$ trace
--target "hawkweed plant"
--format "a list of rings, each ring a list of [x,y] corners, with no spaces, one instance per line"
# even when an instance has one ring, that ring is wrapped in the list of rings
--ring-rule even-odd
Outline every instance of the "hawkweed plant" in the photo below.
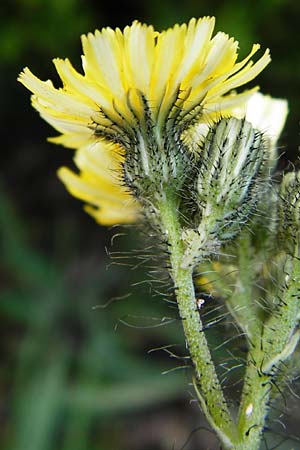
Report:
[[[271,62],[268,50],[253,60],[260,47],[257,43],[243,60],[238,61],[238,42],[220,31],[214,35],[214,18],[206,17],[159,32],[137,21],[123,30],[107,28],[82,37],[83,54],[82,59],[83,73],[77,72],[68,59],[55,59],[54,63],[63,87],[55,88],[51,81],[42,81],[25,68],[18,80],[32,92],[32,104],[42,117],[60,133],[52,142],[74,149],[74,161],[79,170],[77,174],[63,166],[57,173],[72,195],[86,202],[85,210],[103,225],[146,223],[160,251],[164,249],[169,275],[194,372],[193,384],[200,407],[217,436],[223,449],[259,450],[271,405],[292,375],[298,375],[294,357],[299,338],[300,300],[299,230],[300,218],[300,175],[297,171],[274,177],[278,155],[276,144],[287,116],[287,102],[262,95],[256,86],[240,93],[235,90],[254,79]],[[236,356],[227,371],[233,370],[239,361],[243,367],[243,387],[238,408],[233,408],[224,394],[224,381],[220,380],[219,367],[206,335],[210,324],[204,318],[208,302],[210,307],[222,305],[227,309],[228,324],[224,330],[238,330],[247,358]]]

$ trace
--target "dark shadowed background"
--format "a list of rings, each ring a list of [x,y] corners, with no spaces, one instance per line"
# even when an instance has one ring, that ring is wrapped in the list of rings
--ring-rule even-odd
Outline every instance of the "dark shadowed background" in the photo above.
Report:
[[[6,0],[1,2],[0,32],[1,130],[0,226],[2,262],[0,272],[1,289],[0,322],[2,337],[0,343],[1,358],[0,383],[0,447],[6,450],[178,450],[192,450],[219,449],[210,431],[196,429],[205,424],[191,395],[192,388],[188,386],[191,372],[187,369],[160,374],[182,364],[161,351],[149,353],[150,349],[170,344],[182,345],[183,341],[179,322],[160,327],[162,318],[175,316],[175,312],[151,293],[147,280],[143,266],[131,270],[140,261],[132,256],[111,260],[104,249],[123,252],[118,256],[126,256],[130,249],[144,246],[136,241],[133,229],[110,230],[100,227],[82,211],[82,204],[67,193],[54,172],[62,165],[71,165],[72,151],[47,143],[46,138],[55,133],[30,106],[29,93],[15,81],[19,71],[27,65],[42,79],[58,80],[50,59],[54,57],[69,57],[79,69],[80,62],[80,35],[104,26],[123,27],[136,19],[152,24],[159,30],[195,16],[217,15],[217,28],[234,36],[240,41],[241,55],[245,55],[256,41],[271,49],[273,62],[258,79],[262,90],[274,96],[289,98],[290,112],[286,127],[281,139],[282,150],[286,152],[280,163],[283,167],[288,159],[296,161],[299,144],[300,92],[300,72],[299,31],[300,3],[296,0],[193,0],[177,1],[157,0],[147,1],[129,0],[124,2],[92,0]],[[289,414],[282,419],[290,431],[296,434],[300,416],[300,402],[287,397]],[[290,441],[280,444],[282,437],[268,432],[265,448],[300,449],[300,443]],[[284,434],[282,426],[271,422],[269,426]],[[118,231],[126,234],[115,239],[111,248],[111,237]],[[107,308],[96,307],[110,302]]]

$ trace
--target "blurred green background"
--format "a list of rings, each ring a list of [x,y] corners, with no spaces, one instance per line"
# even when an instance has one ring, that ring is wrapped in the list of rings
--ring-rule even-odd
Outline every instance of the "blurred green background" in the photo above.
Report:
[[[206,424],[199,416],[196,404],[191,402],[190,371],[186,369],[160,374],[182,364],[161,351],[149,353],[150,349],[170,344],[183,345],[180,323],[173,322],[167,326],[160,326],[165,317],[175,317],[175,311],[151,294],[143,266],[132,270],[139,260],[130,255],[130,249],[144,245],[136,242],[133,229],[109,230],[99,227],[82,210],[82,205],[67,193],[54,174],[59,166],[71,164],[71,151],[48,144],[45,137],[55,134],[30,106],[28,92],[15,81],[19,72],[26,65],[43,79],[57,79],[51,61],[53,57],[69,57],[79,68],[81,51],[79,35],[104,26],[123,27],[135,19],[152,23],[158,30],[194,16],[217,15],[217,30],[226,31],[240,41],[241,54],[248,52],[253,42],[260,42],[263,48],[270,47],[274,61],[259,78],[262,90],[274,96],[289,98],[290,114],[281,140],[282,150],[287,153],[280,163],[284,167],[287,159],[296,161],[299,144],[300,92],[300,71],[299,32],[300,2],[296,0],[201,0],[169,1],[165,0],[110,2],[91,0],[1,0],[0,72],[1,94],[2,155],[0,187],[1,279],[0,319],[1,323],[0,420],[0,449],[14,450],[180,450],[186,442],[185,450],[219,449],[216,441],[209,431],[196,429]],[[283,420],[294,434],[300,419],[299,401],[289,404],[290,415]],[[271,448],[282,440],[275,434],[267,434],[266,448]],[[111,260],[104,249],[123,252],[124,259]],[[300,444],[289,441],[278,445],[280,449],[300,449]],[[118,230],[126,234],[115,239],[111,248],[111,238]],[[109,302],[107,308],[96,307]]]

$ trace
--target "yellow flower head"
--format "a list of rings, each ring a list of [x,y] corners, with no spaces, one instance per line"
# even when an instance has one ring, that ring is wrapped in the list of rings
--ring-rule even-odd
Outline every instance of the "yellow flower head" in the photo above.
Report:
[[[107,28],[82,37],[83,52],[82,61],[84,74],[77,72],[68,60],[55,59],[54,64],[63,84],[62,88],[55,88],[50,80],[44,82],[35,77],[26,67],[18,78],[33,94],[32,103],[42,117],[62,135],[51,139],[52,142],[76,149],[75,161],[81,172],[79,176],[64,168],[58,173],[72,194],[93,205],[88,209],[100,223],[109,224],[134,221],[140,207],[122,184],[121,164],[127,149],[137,144],[141,148],[154,143],[161,149],[164,145],[164,134],[168,128],[176,129],[175,141],[185,132],[200,123],[210,123],[222,114],[231,115],[234,110],[240,107],[252,96],[254,89],[238,94],[232,91],[255,78],[270,61],[268,49],[254,64],[251,59],[260,47],[254,44],[249,56],[237,63],[238,42],[220,31],[213,38],[214,18],[206,17],[200,19],[191,19],[188,24],[177,25],[160,33],[149,26],[135,22],[123,30]],[[149,171],[147,157],[143,158],[144,172]]]

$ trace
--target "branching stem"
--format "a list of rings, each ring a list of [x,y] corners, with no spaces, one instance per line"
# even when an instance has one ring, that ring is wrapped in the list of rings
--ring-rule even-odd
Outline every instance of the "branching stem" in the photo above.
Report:
[[[257,336],[256,343],[252,342],[252,346],[249,352],[244,391],[241,403],[238,424],[236,425],[230,414],[216,371],[209,348],[196,300],[193,279],[193,267],[188,267],[184,264],[185,244],[182,238],[182,229],[179,217],[177,199],[171,191],[166,190],[164,198],[158,204],[163,231],[169,247],[170,261],[170,274],[174,283],[179,312],[183,327],[187,346],[194,365],[196,377],[195,386],[203,412],[220,439],[224,449],[245,450],[258,450],[267,412],[269,397],[271,388],[269,376],[258,370],[263,364],[264,353],[260,344],[261,336]]]
[[[187,346],[195,368],[197,388],[201,406],[208,420],[215,430],[219,437],[225,449],[232,449],[236,440],[236,427],[230,415],[208,346],[196,301],[193,280],[193,267],[182,267],[185,248],[184,243],[181,238],[182,233],[177,208],[177,201],[172,192],[166,192],[165,198],[159,204],[161,222],[169,245],[171,269],[170,273],[174,283],[180,316],[182,321]]]

